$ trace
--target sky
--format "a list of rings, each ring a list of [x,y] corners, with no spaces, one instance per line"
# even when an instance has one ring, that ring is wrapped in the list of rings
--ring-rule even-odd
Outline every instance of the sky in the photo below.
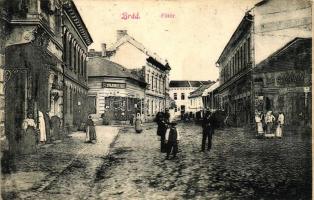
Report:
[[[154,52],[162,58],[167,59],[171,68],[170,75],[170,80],[217,80],[219,73],[218,69],[215,64],[224,48],[246,12],[256,4],[259,0],[166,0],[136,0],[132,1],[126,0],[74,0],[77,7],[92,37],[94,42],[88,49],[101,50],[100,43],[106,43],[109,48],[116,40],[116,30],[127,30],[129,35],[133,37],[151,51]],[[138,15],[140,19],[122,19],[123,13]],[[169,18],[163,17],[166,15],[170,16]]]

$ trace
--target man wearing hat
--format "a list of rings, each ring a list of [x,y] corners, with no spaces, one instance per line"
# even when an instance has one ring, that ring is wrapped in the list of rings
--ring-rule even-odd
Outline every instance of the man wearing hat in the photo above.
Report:
[[[167,150],[167,154],[166,159],[169,159],[169,156],[172,151],[173,157],[174,158],[175,158],[178,151],[178,143],[180,139],[180,133],[177,131],[176,127],[177,123],[173,122],[169,123],[170,128],[167,130],[165,138],[166,140]]]

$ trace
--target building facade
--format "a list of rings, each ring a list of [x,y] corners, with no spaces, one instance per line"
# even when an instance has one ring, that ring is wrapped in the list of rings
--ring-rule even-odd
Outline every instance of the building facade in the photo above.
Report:
[[[215,99],[219,99],[219,103],[218,108],[225,110],[234,121],[234,124],[240,126],[254,122],[255,102],[255,96],[252,77],[254,69],[258,64],[284,45],[296,37],[311,37],[311,3],[307,1],[297,1],[289,2],[281,0],[271,0],[267,1],[262,1],[254,6],[251,10],[246,13],[236,30],[231,37],[220,56],[217,62],[219,70],[219,74],[220,85],[217,89],[217,94]]]
[[[20,0],[11,0],[9,1],[4,1],[3,9],[6,16],[6,26],[4,42],[1,47],[5,56],[4,68],[5,80],[4,78],[5,104],[5,134],[9,141],[10,150],[14,153],[19,143],[19,136],[22,122],[27,116],[27,114],[32,114],[36,123],[38,123],[38,115],[40,111],[46,116],[45,119],[56,118],[60,121],[62,128],[67,122],[67,117],[64,112],[64,107],[66,106],[67,94],[64,86],[67,81],[67,72],[66,55],[70,56],[73,62],[81,63],[74,54],[75,50],[70,53],[64,49],[67,49],[65,35],[70,33],[77,34],[78,27],[68,29],[70,22],[67,21],[70,15],[75,15],[80,18],[73,1],[45,0],[22,1]],[[75,22],[72,16],[72,24],[79,23],[83,24],[82,21]],[[51,132],[47,131],[47,139],[51,136]],[[87,96],[87,84],[85,80],[85,88]],[[71,10],[76,10],[77,13],[73,14]],[[77,79],[72,75],[73,82]],[[88,44],[92,41],[90,37]],[[82,34],[80,37],[84,38]]]
[[[208,81],[197,81],[179,80],[171,80],[169,85],[170,93],[170,97],[174,100],[176,107],[174,110],[174,113],[175,117],[179,117],[183,115],[184,113],[188,113],[192,111],[190,108],[191,108],[191,102],[189,98],[191,92],[195,91],[200,86],[208,83]]]
[[[5,11],[6,9],[8,28],[6,34],[4,47],[5,53],[5,63],[4,67],[5,75],[5,99],[6,103],[5,110],[5,131],[8,138],[11,152],[15,153],[19,144],[19,137],[22,121],[26,118],[28,113],[33,114],[35,121],[38,122],[38,112],[46,113],[50,113],[52,105],[51,100],[55,98],[54,93],[49,85],[51,78],[56,76],[54,84],[59,86],[62,79],[62,41],[61,37],[62,33],[60,24],[61,20],[60,14],[62,10],[60,1],[22,1],[15,0],[11,1],[5,1]],[[60,94],[58,99],[60,104],[62,104],[62,94]],[[62,116],[62,113],[55,112],[50,114]]]
[[[271,110],[276,116],[279,112],[283,112],[285,116],[285,123],[291,127],[289,128],[294,128],[298,126],[311,127],[312,114],[311,116],[312,108],[312,82],[311,75],[312,63],[311,59],[312,55],[312,38],[296,38],[288,43],[280,49],[256,66],[253,76],[254,82],[254,91],[256,95],[254,107],[259,112]]]
[[[214,98],[217,96],[217,90],[216,90],[219,86],[219,81],[217,81],[208,88],[204,90],[202,97],[202,101],[205,109],[209,109],[213,111],[214,110],[218,107],[218,103],[219,103],[217,99]]]
[[[89,105],[89,114],[95,114],[99,117],[103,115],[105,120],[107,123],[124,122],[129,123],[135,117],[137,113],[143,113],[144,105],[144,100],[146,84],[144,78],[138,75],[118,64],[110,61],[102,57],[90,57],[88,60],[88,74],[89,82],[88,84],[90,89],[88,93]]]
[[[119,64],[126,67],[128,69],[141,72],[141,76],[143,76],[147,86],[145,90],[144,107],[142,113],[146,121],[150,121],[154,119],[157,113],[164,110],[169,103],[167,100],[167,96],[169,93],[169,73],[171,69],[167,61],[168,60],[161,59],[157,54],[153,53],[149,50],[142,44],[127,34],[127,30],[117,30],[117,40],[115,44],[110,48],[106,49],[106,44],[102,44],[102,51],[98,52],[92,51],[89,55],[100,55],[111,61]]]
[[[63,87],[64,99],[63,108],[64,114],[64,125],[71,128],[75,129],[80,128],[87,118],[88,111],[85,105],[87,105],[87,99],[88,87],[87,83],[88,79],[87,72],[87,58],[88,46],[93,42],[91,37],[73,1],[69,1],[63,5],[64,14],[62,18],[63,22],[63,28],[62,26],[63,35],[63,50],[64,72],[64,82],[63,80],[64,88]]]
[[[192,92],[190,94],[188,98],[189,98],[189,110],[194,114],[200,113],[206,108],[203,99],[204,93],[208,88],[214,84],[215,83],[208,83],[204,85],[202,85]],[[200,117],[199,115],[198,117]]]

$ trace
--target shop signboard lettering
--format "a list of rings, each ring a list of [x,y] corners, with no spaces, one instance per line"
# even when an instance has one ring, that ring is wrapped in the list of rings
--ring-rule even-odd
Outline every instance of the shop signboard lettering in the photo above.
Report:
[[[304,83],[304,77],[305,79],[304,73],[292,72],[286,72],[288,73],[283,73],[278,76],[277,77],[277,83],[278,85],[295,84],[300,84]]]
[[[105,88],[111,88],[124,89],[126,88],[126,84],[124,83],[109,82],[102,82],[102,87]]]

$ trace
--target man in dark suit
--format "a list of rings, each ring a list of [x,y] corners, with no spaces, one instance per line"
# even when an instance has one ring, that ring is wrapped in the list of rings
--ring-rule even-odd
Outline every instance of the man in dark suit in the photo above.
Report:
[[[213,119],[210,111],[208,109],[203,118],[202,125],[203,130],[202,133],[202,146],[201,150],[204,152],[205,151],[206,141],[208,139],[207,150],[210,151],[212,145],[212,141],[213,125]]]

